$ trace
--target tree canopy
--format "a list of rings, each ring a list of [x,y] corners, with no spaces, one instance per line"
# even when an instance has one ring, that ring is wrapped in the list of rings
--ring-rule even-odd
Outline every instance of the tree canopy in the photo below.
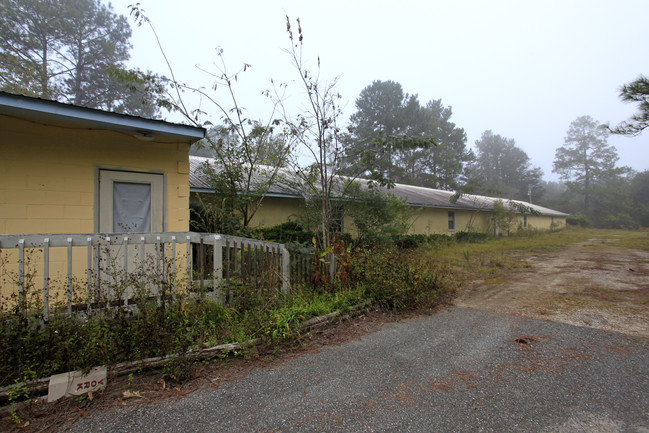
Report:
[[[540,198],[543,192],[542,183],[542,170],[538,167],[533,167],[527,154],[517,146],[514,139],[509,139],[488,130],[482,133],[481,139],[476,141],[476,159],[469,164],[466,171],[467,185],[471,192],[528,201]]]
[[[636,174],[631,183],[631,197],[638,222],[645,227],[649,227],[649,170]]]
[[[404,93],[402,86],[395,81],[375,81],[362,90],[356,101],[356,111],[350,118],[350,133],[346,141],[346,150],[348,166],[356,170],[360,167],[370,167],[392,181],[429,187],[452,189],[456,187],[465,162],[472,156],[466,148],[466,133],[450,121],[452,109],[443,105],[441,100],[433,100],[422,106],[417,96]]]
[[[616,168],[616,164],[619,159],[616,149],[607,143],[608,131],[590,116],[581,116],[571,123],[564,141],[564,145],[556,150],[553,166],[553,172],[558,173],[561,179],[565,182],[569,189],[583,197],[583,212],[588,216],[591,212],[591,202],[597,187],[605,184],[622,173],[622,169]]]
[[[617,134],[631,136],[637,136],[645,129],[649,127],[649,78],[641,75],[640,77],[630,83],[623,86],[620,93],[620,98],[625,102],[637,103],[638,107],[638,113],[632,116],[630,120],[623,122],[611,130],[612,133]]]
[[[125,63],[129,58],[131,29],[125,17],[114,13],[111,5],[105,5],[98,0],[0,0],[3,12],[0,16],[0,90],[71,103],[77,105],[150,117],[155,117],[158,111],[152,94],[163,91],[161,82],[152,74],[126,68]]]
[[[286,165],[291,150],[285,134],[279,133],[271,126],[251,121],[251,129],[242,129],[240,125],[220,126],[211,128],[204,139],[192,146],[191,154],[214,158],[216,165],[205,162],[202,169],[206,179],[214,193],[202,203],[202,212],[216,216],[219,223],[215,225],[220,233],[239,234],[248,226],[259,208],[263,199],[272,185],[280,180],[279,170]],[[208,215],[202,215],[203,219]]]
[[[368,171],[372,170],[377,174],[391,180],[399,179],[401,170],[398,161],[401,153],[407,147],[428,146],[414,140],[413,120],[420,115],[420,105],[416,95],[405,94],[400,84],[393,81],[376,81],[362,90],[355,103],[357,110],[350,118],[350,136],[346,137],[345,146],[347,171]]]
[[[404,150],[400,162],[404,170],[402,181],[404,183],[433,188],[452,190],[457,188],[466,163],[473,159],[473,154],[466,146],[467,137],[464,129],[458,127],[450,120],[452,115],[452,108],[443,106],[441,99],[429,101],[425,106],[420,108],[420,116],[416,119],[421,123],[418,128],[421,134],[432,138],[437,145],[425,148]]]

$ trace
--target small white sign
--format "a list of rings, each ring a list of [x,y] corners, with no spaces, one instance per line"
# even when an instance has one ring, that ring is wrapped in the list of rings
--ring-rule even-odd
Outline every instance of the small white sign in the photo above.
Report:
[[[104,365],[103,367],[96,367],[92,369],[85,375],[80,371],[74,371],[51,376],[49,383],[48,396],[48,402],[53,402],[63,397],[78,396],[105,388],[107,381],[107,369]]]

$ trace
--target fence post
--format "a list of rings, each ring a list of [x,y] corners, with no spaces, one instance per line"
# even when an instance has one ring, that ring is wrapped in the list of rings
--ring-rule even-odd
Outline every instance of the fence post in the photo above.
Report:
[[[87,312],[89,316],[91,313],[91,302],[92,280],[92,254],[93,250],[92,243],[92,238],[87,236],[87,300],[86,298],[87,304]]]
[[[94,280],[95,280],[94,287],[94,295],[98,308],[99,308],[101,285],[100,265],[102,236],[97,236],[94,254],[94,273],[95,271]]]
[[[281,246],[282,268],[282,292],[285,294],[289,294],[290,290],[290,254],[287,248],[283,245]]]
[[[186,239],[187,243],[186,248],[186,254],[187,276],[187,281],[186,288],[188,291],[192,289],[193,285],[193,279],[192,266],[193,268],[192,259],[192,249],[191,236],[187,234]]]
[[[220,235],[216,234],[218,235],[213,235],[213,266],[212,273],[213,277],[212,286],[212,298],[217,299],[218,294],[220,290],[220,286],[223,278],[223,241]]]
[[[163,287],[164,283],[163,276],[164,267],[162,263],[161,250],[161,237],[156,235],[155,251],[156,249],[156,270],[159,278],[158,283],[158,288],[157,297],[159,305],[162,301],[162,297]]]
[[[124,252],[123,263],[123,271],[122,275],[124,282],[128,280],[128,271],[129,257],[128,252],[129,248],[128,241],[129,240],[128,236],[123,236],[123,248]],[[125,283],[121,283],[123,284],[123,300],[125,310],[128,306],[129,298],[129,289]]]
[[[71,237],[68,237],[67,240],[67,309],[68,315],[72,315],[72,247],[73,241]]]
[[[176,290],[176,236],[172,236],[171,238],[172,246],[172,252],[171,250],[172,258],[172,264],[171,287],[171,291],[175,296]]]
[[[46,237],[43,242],[44,260],[43,276],[44,280],[43,285],[43,319],[46,324],[49,320],[49,249],[50,239]]]
[[[105,236],[106,243],[104,254],[105,254],[104,263],[104,274],[106,279],[105,281],[104,288],[105,288],[102,292],[106,298],[105,301],[105,309],[108,311],[110,308],[110,304],[112,297],[112,293],[110,293],[111,283],[115,292],[115,285],[116,281],[115,277],[117,276],[116,257],[114,261],[111,253],[112,247],[111,236]],[[100,255],[102,254],[100,250]]]
[[[26,311],[26,306],[25,283],[25,240],[20,238],[18,242],[19,256],[19,301],[20,307],[23,312]]]

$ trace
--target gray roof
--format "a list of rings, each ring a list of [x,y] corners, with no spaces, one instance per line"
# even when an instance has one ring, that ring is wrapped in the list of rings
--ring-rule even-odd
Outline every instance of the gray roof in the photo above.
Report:
[[[72,105],[54,101],[3,92],[0,92],[0,114],[69,123],[112,130],[127,131],[146,136],[153,135],[171,138],[178,138],[193,141],[203,138],[206,129],[187,125],[170,123],[165,121],[148,119],[139,117]]]
[[[492,210],[495,203],[499,201],[517,213],[521,207],[530,209],[542,215],[564,217],[569,215],[564,213],[522,201],[467,194],[462,195],[453,203],[452,198],[456,192],[402,184],[395,184],[393,188],[381,188],[381,191],[403,198],[412,206],[463,210]],[[214,159],[204,157],[190,156],[190,189],[195,192],[207,192],[211,191],[210,187],[205,178],[201,166],[206,163],[215,164]],[[281,169],[281,178],[293,179],[293,186],[281,181],[271,185],[268,196],[300,198],[302,195],[296,186],[298,177],[288,169]],[[369,181],[361,179],[356,180],[363,186],[367,187]],[[263,175],[256,173],[255,176],[261,179]]]
[[[190,168],[189,181],[191,191],[198,192],[211,192],[212,190],[201,167],[208,163],[218,170],[218,165],[213,158],[189,155]],[[284,179],[296,179],[295,174],[286,169],[280,169],[279,172],[278,180],[271,185],[267,195],[271,196],[288,197],[297,198],[302,197],[295,187],[290,186],[281,180]],[[262,183],[266,178],[266,173],[270,173],[276,170],[271,167],[260,166],[259,171],[253,174],[252,184]]]

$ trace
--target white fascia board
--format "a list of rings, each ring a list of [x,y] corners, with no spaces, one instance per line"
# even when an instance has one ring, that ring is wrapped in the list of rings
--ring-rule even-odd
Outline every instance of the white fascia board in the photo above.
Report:
[[[155,135],[164,137],[185,139],[195,141],[203,138],[205,134],[204,128],[172,123],[94,109],[82,107],[36,98],[28,97],[0,92],[0,114],[41,119],[112,130],[131,131],[135,133]]]

